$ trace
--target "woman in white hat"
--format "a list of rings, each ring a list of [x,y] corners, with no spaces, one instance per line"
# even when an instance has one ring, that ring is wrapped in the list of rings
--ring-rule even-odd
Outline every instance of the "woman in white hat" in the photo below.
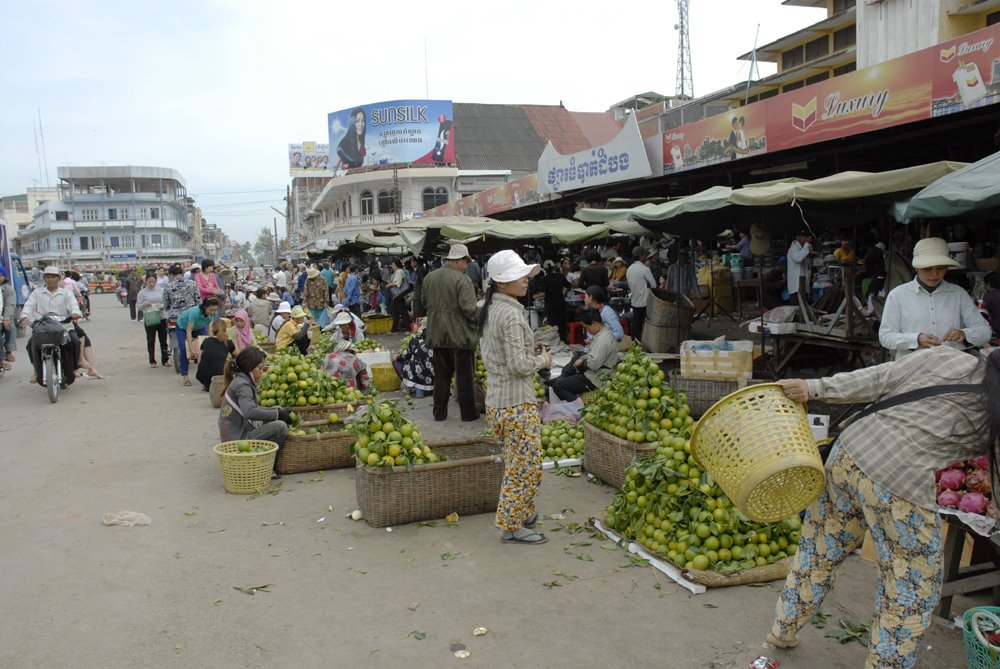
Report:
[[[948,269],[958,267],[958,263],[949,256],[946,241],[940,238],[925,238],[914,245],[912,265],[918,275],[912,281],[896,287],[887,295],[879,332],[879,342],[893,353],[893,359],[898,359],[920,348],[929,348],[944,345],[956,348],[981,347],[989,341],[990,326],[983,317],[967,292],[958,286],[943,280]]]
[[[297,305],[291,309],[288,320],[279,329],[275,339],[276,348],[282,348],[294,346],[298,347],[301,353],[305,354],[309,348],[308,327],[306,322],[308,317],[306,312],[302,307]]]
[[[351,313],[345,310],[341,310],[335,314],[331,323],[324,330],[332,333],[332,339],[335,341],[346,341],[356,344],[365,338],[363,332],[357,328]]]
[[[282,301],[275,310],[275,315],[270,324],[268,335],[270,341],[275,342],[278,332],[290,316],[292,309],[290,305],[287,301]]]
[[[486,421],[501,443],[505,469],[496,519],[503,543],[539,544],[547,541],[544,535],[534,531],[537,516],[535,498],[542,474],[542,452],[540,438],[540,418],[535,400],[533,379],[539,370],[551,368],[552,357],[544,347],[535,343],[523,306],[518,300],[526,295],[530,278],[539,272],[539,265],[527,265],[513,250],[503,250],[493,255],[486,266],[490,280],[480,315],[479,330],[481,351],[488,377],[485,403],[487,410]]]

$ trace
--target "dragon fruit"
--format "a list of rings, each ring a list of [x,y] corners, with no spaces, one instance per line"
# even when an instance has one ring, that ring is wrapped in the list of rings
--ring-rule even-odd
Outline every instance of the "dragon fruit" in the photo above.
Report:
[[[962,497],[961,493],[951,490],[945,490],[940,493],[937,498],[938,506],[942,508],[950,508],[957,509]]]
[[[986,496],[981,493],[975,492],[968,492],[964,494],[959,502],[958,509],[964,512],[979,514],[985,514],[988,503]]]
[[[986,470],[975,468],[965,476],[965,489],[971,492],[984,493],[990,492],[991,485],[989,472]]]
[[[990,459],[988,454],[983,454],[972,459],[967,462],[973,467],[989,471],[990,467]]]
[[[965,481],[965,472],[961,469],[946,469],[941,472],[941,476],[939,482],[940,489],[956,491],[963,488]]]

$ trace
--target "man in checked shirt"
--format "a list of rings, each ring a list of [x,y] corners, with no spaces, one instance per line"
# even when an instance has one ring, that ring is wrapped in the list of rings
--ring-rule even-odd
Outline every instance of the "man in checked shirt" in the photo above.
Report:
[[[897,361],[820,379],[779,381],[790,399],[800,402],[816,399],[836,403],[868,403],[887,399],[915,389],[963,384],[979,385],[974,391],[954,391],[914,400],[877,410],[849,425],[834,444],[825,467],[825,490],[806,512],[796,556],[777,605],[769,642],[788,649],[798,645],[797,632],[809,621],[833,583],[836,568],[862,541],[866,528],[871,530],[880,567],[867,667],[909,668],[915,666],[917,648],[939,599],[943,565],[943,541],[935,494],[934,471],[989,451],[995,475],[1000,416],[1000,349],[973,355],[945,346],[916,350]]]

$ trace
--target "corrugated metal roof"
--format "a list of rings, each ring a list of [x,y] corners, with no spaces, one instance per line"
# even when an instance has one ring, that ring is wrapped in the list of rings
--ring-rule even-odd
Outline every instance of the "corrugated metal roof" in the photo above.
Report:
[[[574,153],[591,148],[590,144],[568,110],[561,106],[524,105],[523,109],[540,136],[551,142],[558,153],[565,155]]]
[[[516,173],[534,173],[537,169],[537,161],[545,146],[545,142],[538,134],[521,107],[516,105],[505,105],[454,103],[456,160],[461,169],[509,169]]]
[[[621,129],[621,125],[613,119],[612,114],[604,112],[571,112],[571,116],[580,129],[588,142],[587,148],[601,146],[607,143],[615,137]]]

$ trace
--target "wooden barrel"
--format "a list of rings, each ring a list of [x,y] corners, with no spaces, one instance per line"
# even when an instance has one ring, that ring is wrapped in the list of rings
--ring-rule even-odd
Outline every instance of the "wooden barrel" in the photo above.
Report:
[[[218,375],[212,377],[209,388],[209,395],[212,407],[217,409],[221,407],[223,390],[224,388],[224,375]]]
[[[678,324],[664,325],[657,325],[647,322],[643,325],[642,342],[643,346],[651,353],[666,353],[679,351],[679,343],[691,338],[691,321],[689,315],[685,323],[680,324],[680,329],[678,333]]]

